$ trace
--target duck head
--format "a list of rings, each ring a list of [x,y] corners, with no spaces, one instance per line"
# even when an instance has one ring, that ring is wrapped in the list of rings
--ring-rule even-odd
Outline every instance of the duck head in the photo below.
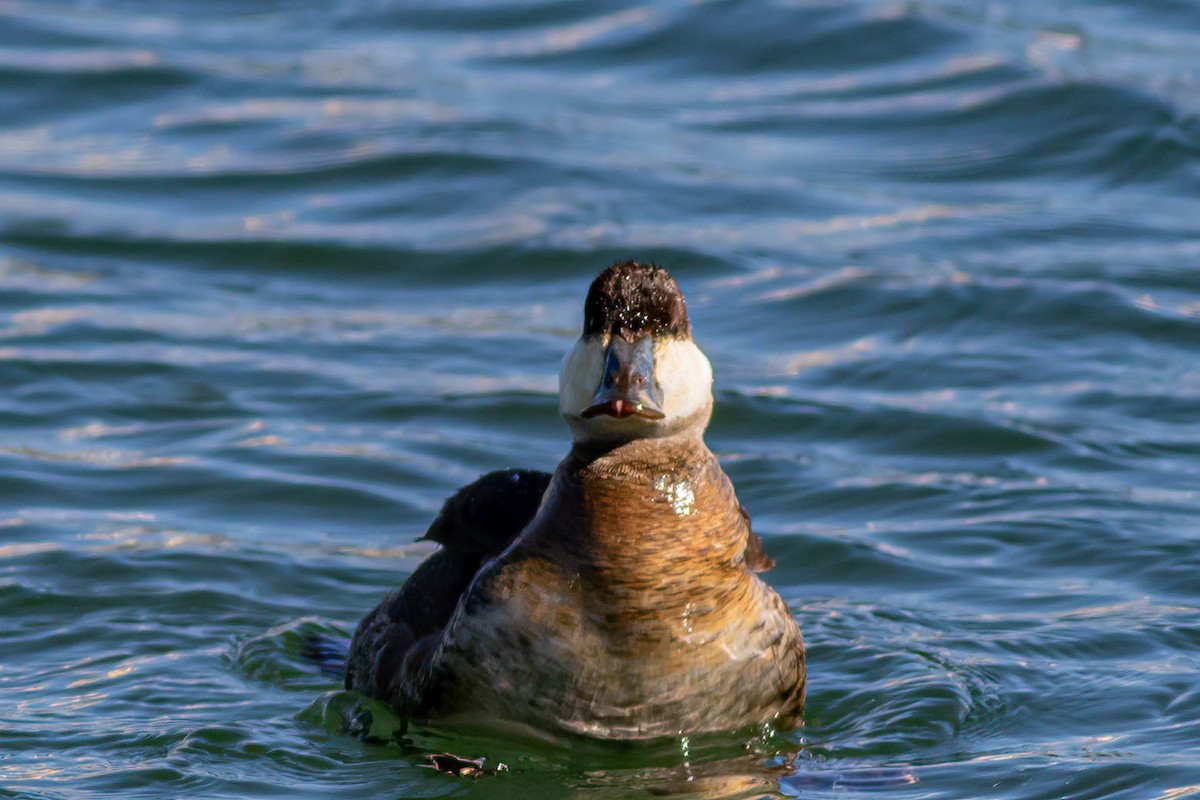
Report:
[[[703,434],[712,410],[712,369],[707,359],[692,340],[691,329],[682,292],[667,270],[657,266],[630,261],[615,264],[602,272],[592,283],[585,302],[582,335],[565,357],[560,372],[560,412],[568,424],[577,443],[616,444],[635,439],[671,436],[683,433]]]

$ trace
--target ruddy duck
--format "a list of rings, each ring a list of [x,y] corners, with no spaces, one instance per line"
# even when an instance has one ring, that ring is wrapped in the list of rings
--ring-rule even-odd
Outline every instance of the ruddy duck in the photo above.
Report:
[[[711,364],[694,343],[682,293],[668,271],[657,266],[628,262],[611,265],[594,280],[586,297],[582,335],[564,359],[560,373],[560,410],[573,435],[573,447],[554,474],[506,470],[486,475],[451,496],[425,536],[442,546],[359,624],[350,647],[345,686],[389,703],[405,719],[434,720],[465,712],[472,718],[606,739],[641,739],[722,731],[763,724],[792,728],[801,719],[806,673],[801,631],[780,596],[754,573],[772,567],[729,480],[702,439],[713,404]]]

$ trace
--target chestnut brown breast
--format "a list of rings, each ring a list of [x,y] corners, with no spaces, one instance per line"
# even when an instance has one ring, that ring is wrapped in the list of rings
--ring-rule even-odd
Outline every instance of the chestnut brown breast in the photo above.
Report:
[[[803,648],[799,629],[782,599],[750,570],[745,558],[760,552],[730,483],[713,456],[699,439],[640,439],[605,452],[577,448],[562,462],[533,521],[507,551],[483,568],[461,604],[431,660],[435,665],[429,682],[438,695],[435,712],[462,710],[595,737],[628,739],[727,730],[760,723],[795,724],[802,710],[805,676]]]

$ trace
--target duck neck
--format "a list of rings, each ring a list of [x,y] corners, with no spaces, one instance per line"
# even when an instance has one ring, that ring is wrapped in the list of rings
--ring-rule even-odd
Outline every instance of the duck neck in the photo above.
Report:
[[[725,569],[737,564],[748,534],[732,486],[698,433],[638,440],[607,447],[577,443],[558,469],[536,527],[536,537],[555,551],[555,560],[565,560],[582,571],[618,579],[624,576],[655,574],[677,567]]]

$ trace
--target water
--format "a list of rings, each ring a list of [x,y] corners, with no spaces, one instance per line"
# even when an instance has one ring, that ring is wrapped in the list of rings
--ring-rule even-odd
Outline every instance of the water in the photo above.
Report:
[[[0,13],[0,515],[0,795],[16,797],[639,797],[700,787],[710,796],[1082,798],[1179,798],[1200,793],[1200,7],[1187,0],[791,3],[386,2],[382,0],[239,2],[2,0]],[[567,448],[556,410],[555,369],[578,329],[587,280],[615,258],[656,259],[673,268],[687,293],[698,339],[716,366],[718,405],[709,436],[778,565],[768,576],[797,615],[810,646],[809,720],[803,731],[755,741],[602,749],[527,746],[425,730],[403,747],[355,735],[389,723],[302,660],[304,635],[343,634],[429,551],[415,541],[449,492],[484,471],[512,464],[550,470]],[[508,775],[468,781],[420,769],[422,746],[509,763]]]

